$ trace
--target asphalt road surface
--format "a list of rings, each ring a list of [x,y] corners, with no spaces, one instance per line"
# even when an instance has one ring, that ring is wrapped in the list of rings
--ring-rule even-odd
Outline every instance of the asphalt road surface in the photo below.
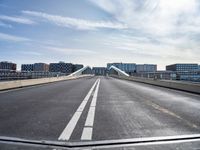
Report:
[[[7,91],[0,92],[0,136],[26,138],[24,139],[37,140],[82,141],[90,141],[124,139],[133,138],[147,137],[174,136],[196,134],[200,133],[200,95],[197,95],[185,92],[139,83],[107,77],[88,77],[75,80],[71,80],[42,85]]]

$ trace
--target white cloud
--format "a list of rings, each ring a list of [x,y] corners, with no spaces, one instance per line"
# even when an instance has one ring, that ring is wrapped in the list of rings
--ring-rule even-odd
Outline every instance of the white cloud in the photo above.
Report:
[[[32,51],[21,51],[20,53],[22,54],[34,56],[41,56],[42,54],[38,52]]]
[[[199,4],[198,0],[140,0],[94,0],[96,1],[90,0],[93,3],[116,18],[119,21],[127,25],[131,29],[137,29],[142,32],[154,35],[162,36],[169,35],[178,31],[184,34],[185,30],[179,30],[179,28],[183,29],[187,28],[187,30],[195,30],[195,28],[199,28],[200,23],[200,19],[199,12]]]
[[[95,51],[84,49],[72,48],[60,47],[48,46],[44,46],[44,48],[53,52],[56,52],[66,54],[72,54],[76,55],[79,54],[77,55],[88,54],[86,55],[91,54],[97,54],[97,52]]]
[[[1,27],[12,28],[12,25],[8,24],[6,24],[0,21],[0,25]]]
[[[189,39],[185,37],[180,38],[176,39],[171,38],[163,37],[159,39],[151,39],[151,37],[145,36],[137,36],[130,34],[126,35],[123,33],[121,34],[116,34],[108,35],[104,38],[98,39],[100,40],[96,42],[96,47],[105,46],[101,49],[105,50],[107,50],[100,54],[103,56],[104,53],[106,53],[106,57],[111,59],[106,60],[112,62],[114,61],[121,62],[149,63],[153,63],[158,64],[158,68],[160,69],[164,69],[167,64],[178,63],[199,63],[200,57],[198,54],[199,52],[200,44]],[[106,62],[105,58],[100,59],[105,61]],[[113,59],[116,58],[118,59]]]
[[[59,16],[57,15],[53,15],[41,12],[31,11],[23,11],[21,12],[27,15],[41,18],[46,20],[50,22],[59,26],[68,27],[79,29],[84,29],[82,30],[89,29],[104,28],[119,29],[123,29],[127,27],[123,24],[117,22],[105,21],[95,21],[79,19],[75,18]]]
[[[0,31],[0,41],[4,41],[15,42],[21,42],[32,41],[30,39],[18,36],[16,36],[8,34],[2,33]]]
[[[138,60],[137,57],[142,56],[139,61],[143,61],[150,60],[159,64],[168,64],[174,62],[199,62],[200,56],[198,55],[200,46],[199,42],[200,26],[200,2],[197,0],[94,0],[88,0],[93,4],[108,13],[121,23],[126,24],[128,29],[126,31],[122,31],[119,36],[119,34],[112,35],[109,37],[102,40],[106,42],[106,46],[111,49],[113,46],[117,52],[118,51],[127,57],[130,55],[134,60]]]
[[[14,22],[22,24],[27,24],[30,25],[35,24],[37,23],[27,18],[20,17],[14,16],[15,17],[11,16],[0,15],[0,20],[9,21],[10,22]]]

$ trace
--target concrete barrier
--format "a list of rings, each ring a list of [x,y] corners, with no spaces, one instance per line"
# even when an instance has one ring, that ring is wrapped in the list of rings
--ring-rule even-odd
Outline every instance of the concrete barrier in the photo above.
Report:
[[[61,81],[68,80],[76,79],[85,77],[94,76],[92,75],[82,75],[80,76],[64,76],[58,77],[44,78],[36,79],[20,80],[10,81],[0,82],[0,91],[3,90],[7,90],[17,88],[21,88],[23,87],[36,85],[45,84],[55,82]]]
[[[167,80],[157,80],[145,78],[129,76],[129,77],[113,75],[111,75],[111,77],[133,81],[142,83],[146,83],[147,84],[159,86],[173,89],[185,91],[193,93],[200,94],[200,84],[189,83],[185,82],[179,82]]]

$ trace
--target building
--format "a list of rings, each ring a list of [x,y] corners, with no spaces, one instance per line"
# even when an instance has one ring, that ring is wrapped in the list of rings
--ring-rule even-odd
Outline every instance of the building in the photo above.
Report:
[[[166,70],[169,71],[175,71],[179,72],[186,71],[193,71],[198,70],[198,64],[174,64],[166,66]]]
[[[158,79],[165,80],[176,80],[176,73],[172,71],[156,71],[154,72],[140,72],[136,74],[134,74],[134,76],[146,78]]]
[[[176,72],[177,77],[176,80],[181,80],[192,81],[196,81],[200,82],[200,70],[195,70],[191,71],[182,71]]]
[[[98,75],[105,76],[107,74],[107,70],[106,67],[94,67],[92,68],[92,72],[94,75]]]
[[[63,73],[70,74],[72,73],[73,65],[70,63],[60,62],[58,63],[50,63],[49,67],[49,71],[52,72],[59,72]]]
[[[17,65],[16,64],[11,62],[3,61],[4,62],[0,62],[0,70],[5,70],[12,71],[16,71]]]
[[[37,63],[33,64],[22,64],[21,67],[21,71],[28,71],[31,72],[29,71],[42,72],[48,72],[49,70],[49,65],[44,63]]]
[[[28,72],[33,71],[33,69],[34,65],[32,64],[22,64],[21,67],[21,71],[30,71]]]
[[[49,70],[49,65],[44,63],[35,63],[33,66],[33,71],[42,72],[40,71],[48,72]]]
[[[157,70],[157,65],[155,64],[137,64],[136,67],[136,71],[137,73],[142,72],[156,72]]]
[[[74,64],[73,67],[72,71],[75,72],[75,71],[79,70],[84,67],[82,64]]]
[[[200,65],[198,65],[198,70],[200,70]]]
[[[125,72],[129,74],[135,73],[136,71],[136,64],[134,63],[108,63],[107,65],[107,69],[108,71],[110,67],[113,66],[114,66]]]

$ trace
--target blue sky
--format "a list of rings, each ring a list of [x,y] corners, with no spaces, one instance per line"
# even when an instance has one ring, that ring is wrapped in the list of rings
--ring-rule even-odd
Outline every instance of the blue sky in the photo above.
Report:
[[[200,57],[200,0],[39,0],[0,0],[0,61],[9,61],[16,62],[19,68],[21,63],[28,63],[43,62],[48,63],[62,61],[76,63],[81,63],[92,66],[106,66],[106,63],[111,62],[149,63],[158,64],[158,69],[164,69],[166,64],[179,63],[199,63]]]

